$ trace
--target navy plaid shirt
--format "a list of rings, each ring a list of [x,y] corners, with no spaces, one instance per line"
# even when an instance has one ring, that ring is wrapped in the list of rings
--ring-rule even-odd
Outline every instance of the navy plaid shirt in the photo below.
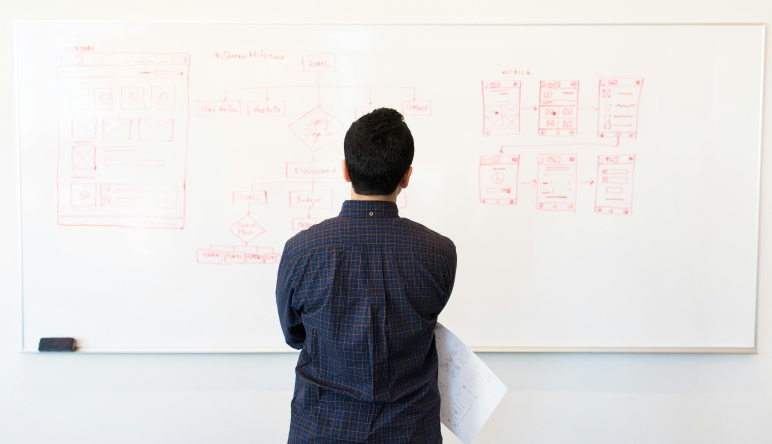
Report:
[[[281,325],[287,344],[301,350],[297,366],[289,442],[329,443],[352,442],[404,443],[441,443],[437,379],[438,362],[433,333],[437,317],[447,303],[453,287],[456,269],[456,251],[452,241],[415,222],[399,217],[395,203],[380,201],[345,201],[339,216],[322,222],[295,236],[286,243],[279,268],[276,295]]]

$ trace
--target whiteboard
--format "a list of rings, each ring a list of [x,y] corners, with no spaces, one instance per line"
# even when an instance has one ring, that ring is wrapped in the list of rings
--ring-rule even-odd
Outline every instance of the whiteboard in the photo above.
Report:
[[[455,290],[440,320],[478,351],[587,351],[752,352],[755,348],[756,289],[764,26],[629,26],[291,25],[22,22],[15,24],[21,191],[24,351],[34,351],[40,337],[75,337],[82,352],[286,352],[275,309],[275,277],[284,242],[294,234],[338,213],[350,190],[340,175],[343,136],[353,119],[380,106],[402,111],[417,143],[413,179],[398,202],[401,214],[449,237],[456,243],[459,260]]]

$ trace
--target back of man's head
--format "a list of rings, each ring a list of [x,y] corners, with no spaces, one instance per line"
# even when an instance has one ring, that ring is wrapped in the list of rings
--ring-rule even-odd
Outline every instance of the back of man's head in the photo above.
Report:
[[[361,195],[390,195],[395,191],[402,178],[411,166],[414,154],[414,143],[412,135],[401,114],[394,109],[379,108],[363,116],[352,124],[344,139],[344,152],[348,173],[355,192]]]

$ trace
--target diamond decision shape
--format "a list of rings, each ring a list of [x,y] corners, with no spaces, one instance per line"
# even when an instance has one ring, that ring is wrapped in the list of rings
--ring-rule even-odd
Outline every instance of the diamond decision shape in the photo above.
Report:
[[[246,243],[264,233],[265,231],[257,222],[248,215],[239,220],[230,227],[230,231]]]
[[[344,125],[331,115],[319,108],[315,108],[291,124],[290,128],[303,143],[312,151],[316,151],[323,147]]]

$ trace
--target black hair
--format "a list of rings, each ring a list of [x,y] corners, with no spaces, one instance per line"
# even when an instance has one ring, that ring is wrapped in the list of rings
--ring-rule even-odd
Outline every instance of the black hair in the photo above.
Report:
[[[395,191],[401,180],[412,164],[414,153],[414,139],[403,117],[398,111],[388,108],[379,108],[361,117],[353,123],[347,132],[344,141],[344,153],[348,172],[355,192],[361,195],[389,195]]]

